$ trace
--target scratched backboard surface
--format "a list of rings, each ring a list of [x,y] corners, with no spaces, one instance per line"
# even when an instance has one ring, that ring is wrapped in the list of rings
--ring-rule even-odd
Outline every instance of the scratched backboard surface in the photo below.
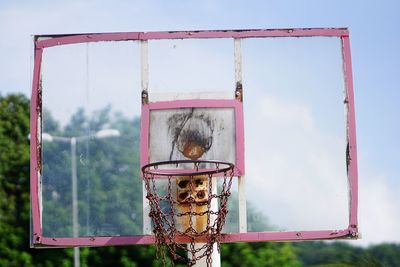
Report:
[[[43,113],[42,140],[41,215],[43,236],[56,237],[97,236],[121,236],[142,234],[142,190],[139,172],[139,150],[140,96],[139,92],[140,76],[138,43],[126,42],[109,43],[79,44],[49,48],[44,52],[42,66],[42,97]],[[76,190],[74,194],[74,183]]]
[[[150,112],[150,162],[154,162],[171,160],[194,159],[196,155],[190,155],[188,150],[190,149],[190,143],[196,143],[200,144],[205,153],[195,159],[223,160],[229,162],[235,162],[235,146],[236,142],[235,137],[235,118],[233,109],[225,108],[182,108],[180,109],[156,110]]]
[[[227,218],[223,232],[232,235],[233,241],[254,237],[251,233],[258,232],[261,240],[278,240],[274,235],[263,237],[262,233],[281,233],[287,231],[316,231],[346,229],[349,223],[349,189],[346,156],[348,141],[348,122],[345,81],[341,39],[334,37],[313,37],[295,38],[287,37],[234,39],[230,38],[149,40],[145,42],[137,40],[127,41],[122,41],[97,42],[60,45],[44,48],[40,71],[41,113],[38,118],[41,153],[41,168],[38,176],[37,211],[33,210],[36,227],[33,234],[42,237],[34,244],[45,246],[149,244],[154,242],[140,170],[141,166],[147,163],[169,160],[190,159],[222,160],[236,164]],[[279,240],[289,240],[283,234]],[[219,191],[222,180],[217,179]]]

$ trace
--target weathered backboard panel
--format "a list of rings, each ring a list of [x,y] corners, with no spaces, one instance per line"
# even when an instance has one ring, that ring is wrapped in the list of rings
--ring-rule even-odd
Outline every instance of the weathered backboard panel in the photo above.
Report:
[[[235,163],[235,175],[244,175],[244,143],[243,112],[241,102],[236,100],[196,100],[193,99],[184,101],[157,102],[145,105],[142,114],[141,166],[149,163],[174,160],[218,160]],[[192,147],[198,145],[198,149]]]
[[[149,132],[150,136],[149,149],[149,162],[153,162],[169,160],[196,159],[223,159],[229,162],[235,162],[235,148],[236,144],[235,135],[235,118],[233,109],[219,108],[182,108],[178,109],[156,110],[150,112],[150,127]],[[190,154],[190,147],[192,143],[197,143],[201,145],[200,151]],[[161,136],[167,138],[160,138]]]
[[[286,29],[274,30],[119,33],[38,36],[35,40],[35,61],[32,92],[31,137],[32,245],[36,247],[51,246],[98,246],[155,243],[139,167],[148,163],[168,160],[191,159],[220,160],[235,163],[235,173],[222,242],[304,240],[358,237],[357,208],[357,161],[354,106],[349,37],[348,29]]]

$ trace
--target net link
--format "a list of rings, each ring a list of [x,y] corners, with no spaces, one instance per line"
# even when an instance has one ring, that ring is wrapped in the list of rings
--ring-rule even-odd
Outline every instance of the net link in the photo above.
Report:
[[[172,259],[171,266],[174,266],[174,261],[185,261],[188,267],[195,265],[198,260],[205,258],[207,266],[212,266],[212,256],[215,243],[219,252],[222,231],[228,211],[227,206],[228,199],[231,194],[231,189],[234,165],[229,163],[206,161],[196,161],[173,161],[149,164],[142,168],[142,173],[150,209],[149,215],[151,219],[157,247],[157,258],[161,258],[164,266],[166,266],[166,258],[168,253]],[[179,172],[182,163],[193,163],[193,172]],[[166,164],[173,165],[176,169],[171,172],[160,172],[160,166]],[[222,184],[217,193],[217,183],[215,178],[222,179]],[[203,163],[213,167],[205,170],[200,168]],[[225,164],[226,168],[219,168]]]

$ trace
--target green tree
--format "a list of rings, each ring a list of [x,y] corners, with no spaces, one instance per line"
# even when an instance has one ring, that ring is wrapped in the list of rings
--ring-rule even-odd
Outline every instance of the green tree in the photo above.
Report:
[[[27,250],[29,237],[27,229],[29,229],[29,198],[29,142],[27,138],[29,131],[29,101],[21,95],[11,95],[7,97],[0,97],[0,237],[0,266],[21,266],[30,262],[30,256]],[[20,223],[25,221],[25,225]]]
[[[29,163],[29,142],[28,138],[29,130],[29,120],[30,109],[29,100],[23,95],[19,95],[0,96],[0,238],[0,266],[70,266],[72,254],[71,250],[66,249],[42,251],[34,250],[29,247],[30,234],[29,232],[30,226],[29,222],[30,218]]]
[[[72,116],[70,121],[61,132],[57,127],[53,127],[51,116],[48,112],[44,114],[45,121],[50,121],[49,125],[45,122],[43,126],[44,131],[53,136],[53,142],[43,141],[43,170],[42,174],[43,186],[43,229],[45,235],[55,237],[72,237],[72,231],[71,156],[71,137],[76,138],[77,171],[79,219],[79,236],[87,236],[140,235],[142,230],[142,192],[141,179],[139,173],[139,119],[128,120],[119,114],[112,114],[110,106],[96,112],[90,117],[80,108]],[[95,133],[105,128],[114,128],[120,130],[121,136],[117,138],[97,139]]]
[[[300,242],[293,245],[300,260],[303,266],[357,266],[368,267],[391,266],[400,266],[400,245],[396,244],[386,244],[376,245],[365,248],[352,246],[351,243],[326,241],[311,241],[309,242]]]
[[[317,265],[322,263],[327,264],[327,263],[332,264],[349,264],[356,263],[360,254],[363,250],[360,248],[352,247],[346,243],[342,243],[338,242],[334,245],[321,241],[313,241],[309,242],[305,242],[299,243],[294,244],[294,245],[298,252],[300,260],[302,261],[304,265],[309,266]]]
[[[381,266],[400,266],[400,244],[380,244],[378,245],[374,245],[367,248],[366,251],[368,255],[368,259],[371,261],[378,259]]]
[[[293,249],[290,243],[276,243],[268,242],[266,243],[245,243],[227,244],[223,244],[221,248],[222,262],[222,266],[226,267],[235,266],[247,266],[251,267],[266,266],[289,266],[293,267],[297,266],[301,266]]]
[[[111,106],[96,112],[90,117],[81,110],[75,112],[65,127],[61,127],[48,111],[44,111],[43,122],[45,131],[56,136],[70,136],[90,135],[103,128],[117,128],[122,134],[120,138],[105,140],[88,140],[77,147],[80,163],[78,167],[80,191],[79,204],[80,212],[79,223],[83,226],[80,234],[85,235],[87,230],[107,234],[121,234],[140,233],[142,214],[132,214],[132,210],[140,210],[142,192],[139,174],[139,118],[126,119],[123,115],[112,112]],[[29,131],[29,101],[24,95],[10,95],[4,97],[0,96],[0,266],[33,266],[44,267],[72,265],[73,249],[29,249],[29,220],[30,216],[29,193],[29,142],[27,138]],[[333,242],[316,242],[294,243],[242,243],[221,245],[223,266],[400,266],[400,244],[387,244],[361,248],[351,246],[347,243]],[[52,212],[43,218],[49,228],[45,231],[59,235],[71,236],[70,148],[68,143],[47,142],[43,144],[44,155],[43,176],[43,207]],[[81,266],[162,266],[161,261],[155,259],[155,246],[126,246],[122,247],[81,248]],[[260,214],[249,204],[248,220],[251,231],[264,231],[272,228],[265,217]],[[227,231],[237,231],[238,226],[234,223],[237,217],[237,210],[231,209]],[[234,194],[229,205],[236,206],[237,199]],[[87,218],[91,220],[90,229],[84,228]],[[90,181],[91,192],[87,192],[87,181]],[[65,208],[60,208],[61,203]]]

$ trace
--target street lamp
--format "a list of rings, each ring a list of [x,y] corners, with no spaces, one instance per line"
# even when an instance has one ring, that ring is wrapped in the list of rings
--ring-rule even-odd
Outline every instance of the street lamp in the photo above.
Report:
[[[93,135],[68,137],[53,136],[48,133],[42,133],[42,141],[50,142],[57,141],[66,142],[70,143],[71,151],[71,172],[72,194],[72,219],[73,237],[78,237],[78,209],[77,172],[76,142],[88,139],[101,139],[120,136],[120,132],[115,129],[104,129],[100,130]],[[79,247],[74,247],[74,267],[80,267],[80,252]]]

